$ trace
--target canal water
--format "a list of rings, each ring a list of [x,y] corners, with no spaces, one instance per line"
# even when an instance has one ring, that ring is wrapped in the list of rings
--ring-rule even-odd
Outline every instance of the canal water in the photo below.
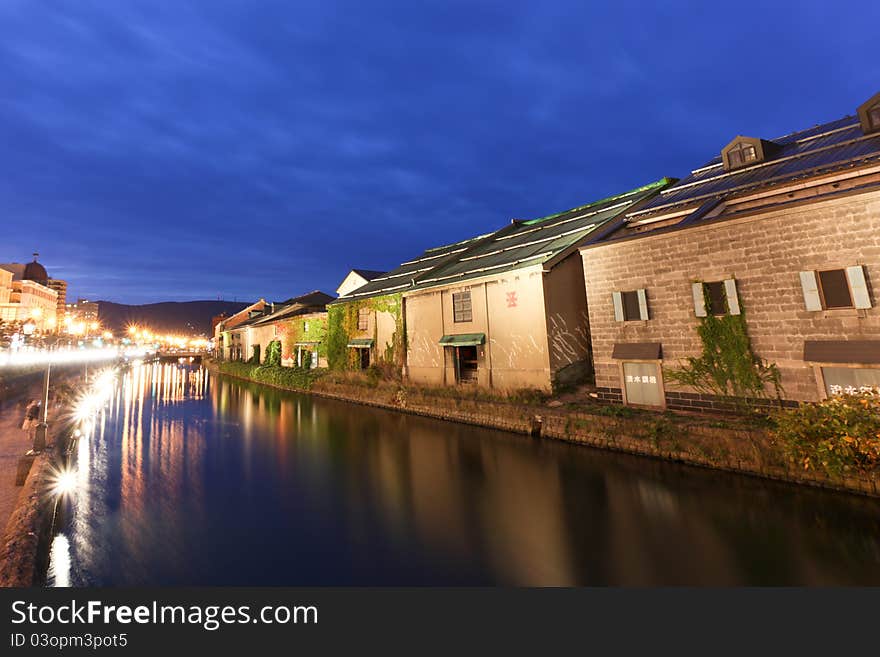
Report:
[[[52,547],[49,581],[52,585],[735,585],[880,585],[880,502],[695,468],[283,392],[212,375],[196,365],[156,364],[139,366],[121,376],[111,400],[76,447],[75,491],[64,499],[64,521]]]

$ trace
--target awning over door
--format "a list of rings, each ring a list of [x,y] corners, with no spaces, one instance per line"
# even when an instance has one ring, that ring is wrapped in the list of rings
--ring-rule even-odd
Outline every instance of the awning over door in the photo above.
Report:
[[[359,338],[350,340],[347,346],[351,348],[362,348],[364,349],[373,347],[374,343],[374,340],[370,338]]]
[[[880,341],[876,340],[815,341],[807,340],[804,344],[804,360],[810,362],[817,362],[859,364],[880,364]]]
[[[660,360],[662,351],[660,343],[652,343],[642,342],[640,343],[616,343],[613,345],[612,358],[622,360]]]
[[[460,346],[477,346],[485,343],[485,333],[473,333],[471,334],[445,335],[440,339],[439,344],[443,346],[459,347]]]

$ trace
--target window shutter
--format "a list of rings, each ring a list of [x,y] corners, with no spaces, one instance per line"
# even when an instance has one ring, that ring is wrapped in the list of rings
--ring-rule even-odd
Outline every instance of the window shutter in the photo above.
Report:
[[[728,311],[730,315],[737,315],[741,314],[735,279],[726,279],[724,282],[725,294],[728,307]]]
[[[614,313],[615,321],[621,322],[624,321],[623,306],[622,297],[621,292],[613,292],[612,296],[614,309]]]
[[[800,277],[806,310],[811,311],[818,311],[822,310],[822,306],[815,271],[800,271]]]
[[[859,266],[846,267],[846,273],[852,293],[854,308],[864,309],[871,308],[872,306],[868,290],[863,267]]]
[[[638,289],[637,293],[639,305],[640,319],[643,320],[648,320],[649,318],[647,301],[645,289]]]
[[[704,292],[703,285],[700,281],[692,284],[692,290],[695,313],[697,317],[706,317],[707,313]]]

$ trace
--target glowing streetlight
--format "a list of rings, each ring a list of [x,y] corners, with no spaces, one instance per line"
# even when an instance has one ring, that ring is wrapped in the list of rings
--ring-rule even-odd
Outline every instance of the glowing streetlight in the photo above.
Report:
[[[71,469],[63,469],[57,471],[52,474],[51,485],[51,491],[53,495],[60,497],[71,494],[75,491],[77,484],[76,472]]]

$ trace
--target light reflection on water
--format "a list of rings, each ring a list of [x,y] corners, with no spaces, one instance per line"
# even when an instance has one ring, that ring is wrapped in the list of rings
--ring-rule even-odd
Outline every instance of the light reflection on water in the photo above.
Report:
[[[79,489],[69,504],[63,537],[71,546],[53,545],[53,569],[60,570],[55,551],[70,557],[69,578],[72,585],[227,584],[301,585],[366,584],[660,585],[665,584],[879,584],[880,576],[880,505],[876,501],[798,488],[483,429],[280,392],[209,375],[200,367],[172,364],[140,366],[125,374],[108,408],[77,447]]]

